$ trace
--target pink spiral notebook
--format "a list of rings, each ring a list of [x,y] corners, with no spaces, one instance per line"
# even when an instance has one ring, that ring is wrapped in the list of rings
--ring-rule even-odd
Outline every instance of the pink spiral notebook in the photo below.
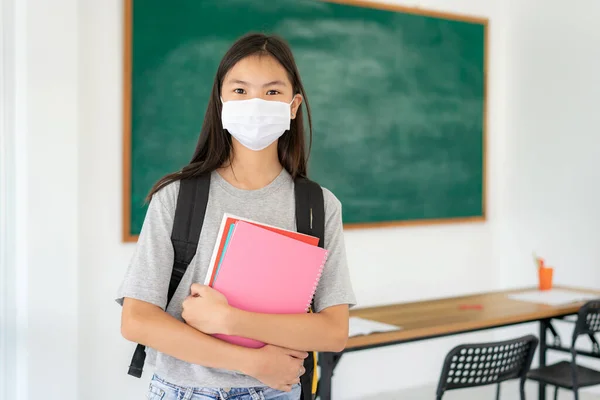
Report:
[[[275,314],[294,314],[307,312],[315,292],[327,258],[327,250],[263,228],[244,221],[238,221],[236,224],[220,266],[218,274],[213,283],[213,288],[224,294],[230,305],[236,308],[251,312]],[[256,348],[262,347],[264,343],[248,338],[218,334],[214,337],[242,346]]]

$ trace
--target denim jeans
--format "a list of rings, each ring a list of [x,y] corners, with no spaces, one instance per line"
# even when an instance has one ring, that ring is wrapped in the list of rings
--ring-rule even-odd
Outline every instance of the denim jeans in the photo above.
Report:
[[[284,392],[266,387],[244,388],[232,388],[228,390],[224,389],[193,387],[182,387],[171,384],[154,375],[151,382],[147,397],[148,400],[299,400],[301,392],[300,385],[295,385],[290,392]]]

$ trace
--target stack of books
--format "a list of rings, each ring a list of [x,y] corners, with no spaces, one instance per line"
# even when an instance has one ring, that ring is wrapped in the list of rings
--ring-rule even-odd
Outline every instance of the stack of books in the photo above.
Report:
[[[295,314],[308,312],[327,258],[327,250],[318,247],[319,238],[263,224],[228,214],[224,214],[206,278],[205,284],[217,290],[225,296],[231,306],[250,312],[276,314]],[[264,343],[252,339],[219,334],[214,336],[232,343],[253,348],[263,347]]]

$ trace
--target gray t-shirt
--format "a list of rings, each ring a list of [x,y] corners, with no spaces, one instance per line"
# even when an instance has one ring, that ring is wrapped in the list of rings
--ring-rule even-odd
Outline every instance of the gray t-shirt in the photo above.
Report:
[[[284,168],[281,173],[266,187],[256,190],[242,190],[231,185],[216,172],[212,172],[209,199],[197,253],[190,264],[166,311],[181,321],[182,303],[189,294],[191,283],[203,283],[206,275],[223,214],[227,213],[290,230],[296,230],[295,211],[294,180]],[[134,254],[118,292],[117,302],[122,305],[124,297],[141,300],[165,308],[174,255],[170,239],[180,182],[173,182],[155,194],[150,203]],[[325,246],[330,252],[314,298],[315,311],[319,312],[327,307],[343,304],[355,305],[355,299],[347,265],[340,202],[329,190],[323,188],[325,211]],[[176,385],[200,387],[248,387],[263,386],[258,380],[237,372],[210,368],[186,362],[148,348],[147,364],[155,364],[155,372],[164,379]]]

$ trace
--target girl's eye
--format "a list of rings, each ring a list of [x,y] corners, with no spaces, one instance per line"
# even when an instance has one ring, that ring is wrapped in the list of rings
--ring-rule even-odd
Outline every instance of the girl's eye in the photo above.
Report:
[[[276,90],[269,90],[267,93],[267,95],[276,95],[281,93]]]
[[[246,94],[245,90],[241,88],[236,88],[238,89],[234,89],[234,93],[239,94]]]

